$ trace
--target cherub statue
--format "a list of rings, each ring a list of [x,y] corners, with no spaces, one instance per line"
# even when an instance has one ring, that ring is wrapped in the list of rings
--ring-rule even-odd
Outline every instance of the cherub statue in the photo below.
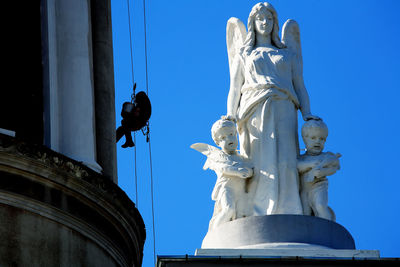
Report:
[[[237,120],[240,145],[240,153],[254,163],[254,175],[249,186],[249,194],[253,199],[253,215],[288,214],[303,214],[299,192],[297,164],[298,151],[297,120],[297,109],[301,111],[304,120],[319,119],[311,113],[308,94],[303,81],[303,69],[299,25],[293,20],[286,20],[282,30],[282,40],[279,35],[279,26],[277,12],[271,4],[264,2],[255,5],[252,9],[248,18],[247,31],[243,23],[237,18],[229,19],[227,25],[227,45],[230,74],[230,86],[227,103],[227,117]]]
[[[328,129],[325,123],[321,120],[310,120],[305,122],[302,128],[302,137],[307,149],[305,154],[300,156],[297,167],[300,174],[301,186],[301,196],[303,207],[304,215],[310,215],[314,214],[315,216],[335,221],[335,215],[333,211],[328,205],[328,181],[326,177],[332,175],[338,170],[340,169],[339,157],[341,156],[339,153],[335,154],[328,152],[322,152],[328,133]]]
[[[252,168],[247,160],[242,156],[237,153],[237,147],[238,143],[237,138],[236,126],[233,121],[222,118],[213,124],[212,129],[212,137],[216,145],[220,146],[222,150],[210,145],[202,143],[196,143],[190,146],[196,150],[207,156],[207,160],[203,168],[205,170],[209,168],[214,170],[217,176],[217,180],[212,193],[212,198],[215,202],[214,213],[209,225],[210,231],[223,223],[234,220],[238,217],[238,202],[245,193],[245,180],[251,177],[253,173]]]

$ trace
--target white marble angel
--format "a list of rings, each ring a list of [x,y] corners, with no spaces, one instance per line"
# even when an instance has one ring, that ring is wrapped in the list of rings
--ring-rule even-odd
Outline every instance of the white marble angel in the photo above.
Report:
[[[270,3],[258,3],[252,8],[248,20],[248,32],[240,20],[232,17],[227,23],[227,43],[230,73],[230,87],[227,103],[227,118],[237,121],[240,144],[240,154],[249,159],[254,167],[254,174],[249,184],[248,192],[252,208],[248,212],[247,216],[278,214],[303,214],[302,206],[299,193],[299,177],[297,169],[297,156],[299,155],[297,127],[297,110],[300,109],[304,120],[320,119],[311,114],[308,94],[303,81],[302,60],[299,27],[295,20],[287,20],[283,27],[281,40],[279,36],[279,27],[277,13]]]
[[[215,186],[212,193],[212,198],[215,202],[214,213],[209,225],[210,230],[214,229],[223,223],[233,220],[239,217],[243,217],[241,209],[245,209],[245,203],[240,203],[246,193],[246,180],[252,176],[253,172],[252,168],[247,160],[242,156],[237,153],[237,144],[238,146],[236,127],[235,122],[222,118],[214,123],[211,130],[213,139],[216,144],[221,147],[221,150],[216,147],[202,143],[195,143],[190,147],[196,150],[207,156],[207,160],[203,168],[205,170],[209,168],[216,172],[217,178]]]

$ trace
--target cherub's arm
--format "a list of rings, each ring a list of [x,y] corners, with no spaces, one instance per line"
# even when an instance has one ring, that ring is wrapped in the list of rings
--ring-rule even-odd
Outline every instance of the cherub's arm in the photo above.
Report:
[[[313,173],[314,177],[319,178],[320,178],[332,175],[338,170],[337,167],[328,167],[324,168],[320,168],[313,170]]]
[[[332,154],[332,157],[326,158],[328,159],[323,160],[319,166],[315,168],[314,172],[314,176],[318,178],[319,178],[332,175],[338,170],[340,169],[340,163],[338,159],[338,156]]]
[[[223,174],[223,175],[232,176],[240,178],[248,178],[252,176],[253,174],[253,169],[246,167],[242,166],[235,166],[227,165],[221,170]]]
[[[341,154],[337,153],[338,154],[334,154],[330,152],[327,152],[325,155],[325,156],[322,161],[321,161],[317,167],[320,168],[326,168],[333,167],[340,168],[340,163],[338,158],[341,157]]]
[[[306,158],[308,157],[304,157],[299,159],[298,158],[297,164],[297,168],[299,172],[300,173],[304,173],[311,170],[311,169],[315,167],[319,164],[319,160],[311,160]]]

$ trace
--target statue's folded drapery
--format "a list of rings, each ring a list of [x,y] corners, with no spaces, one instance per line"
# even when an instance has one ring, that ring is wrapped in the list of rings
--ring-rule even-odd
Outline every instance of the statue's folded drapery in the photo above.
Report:
[[[297,114],[298,100],[291,82],[292,76],[293,57],[287,49],[274,50],[266,48],[257,48],[249,55],[244,55],[241,60],[245,81],[241,91],[241,96],[237,114],[239,135],[241,147],[239,151],[254,163],[254,176],[248,188],[248,204],[253,207],[248,216],[257,215],[282,214],[302,214],[302,208],[299,193],[299,185],[297,167],[298,144],[297,125]]]

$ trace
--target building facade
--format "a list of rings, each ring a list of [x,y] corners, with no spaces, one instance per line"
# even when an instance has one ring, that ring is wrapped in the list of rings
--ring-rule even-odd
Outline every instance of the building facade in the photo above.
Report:
[[[141,216],[134,204],[117,185],[114,88],[112,40],[111,5],[110,0],[35,0],[21,4],[13,1],[4,8],[14,16],[4,34],[6,41],[6,80],[1,99],[0,142],[0,232],[3,241],[0,245],[0,266],[141,266],[145,236],[145,227]]]

